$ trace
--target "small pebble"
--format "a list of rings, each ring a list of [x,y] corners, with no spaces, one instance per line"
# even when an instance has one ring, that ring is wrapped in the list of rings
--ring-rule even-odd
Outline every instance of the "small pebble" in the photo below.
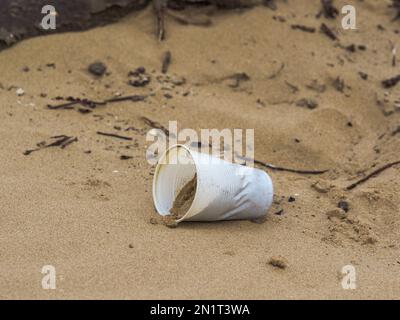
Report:
[[[343,200],[338,203],[338,208],[342,209],[343,211],[347,213],[348,212],[350,208],[349,207],[349,203],[346,201]]]
[[[98,76],[103,76],[107,69],[107,67],[104,63],[100,62],[96,62],[89,65],[88,70],[91,74]]]

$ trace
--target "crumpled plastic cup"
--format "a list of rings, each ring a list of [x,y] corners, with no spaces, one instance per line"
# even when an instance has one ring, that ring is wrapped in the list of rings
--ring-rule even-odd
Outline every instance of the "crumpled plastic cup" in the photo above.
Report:
[[[160,215],[165,216],[169,215],[175,199],[180,190],[196,175],[197,179],[197,186],[193,201],[187,212],[175,222],[188,221],[208,221],[254,219],[261,218],[265,216],[273,201],[273,186],[272,181],[268,174],[261,170],[229,162],[207,154],[195,151],[183,145],[175,145],[168,149],[160,158],[154,174],[153,185],[153,198],[156,210]]]

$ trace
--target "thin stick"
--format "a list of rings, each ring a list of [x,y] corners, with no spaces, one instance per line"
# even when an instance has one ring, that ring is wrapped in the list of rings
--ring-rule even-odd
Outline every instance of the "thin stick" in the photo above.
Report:
[[[157,36],[159,41],[160,41],[164,40],[165,36],[165,13],[167,5],[167,0],[153,0],[153,4],[155,12],[156,12],[157,26]]]
[[[305,174],[316,175],[323,174],[329,171],[329,169],[321,170],[305,170],[288,168],[277,166],[257,160],[254,160],[254,163],[258,164],[267,168],[278,171],[283,171],[295,173],[300,174]]]
[[[76,137],[68,140],[67,140],[61,144],[61,148],[63,149],[67,147],[69,145],[74,142],[77,142],[78,140],[78,138]]]
[[[73,98],[73,101],[65,103],[63,103],[59,105],[49,105],[47,106],[48,108],[53,110],[66,109],[73,109],[73,106],[79,104],[83,106],[87,106],[91,108],[94,108],[100,105],[105,105],[108,103],[114,103],[118,102],[127,101],[129,100],[134,102],[143,101],[148,96],[142,95],[127,95],[129,96],[124,96],[112,98],[101,101],[95,101],[84,99],[77,98]]]
[[[141,101],[145,100],[146,96],[144,95],[131,95],[127,96],[124,96],[108,99],[103,102],[110,103],[112,103],[124,101],[128,101],[129,100],[135,102]]]
[[[81,103],[78,101],[74,101],[72,102],[65,103],[58,105],[50,105],[50,104],[47,106],[48,108],[53,110],[64,109],[73,109],[73,106]]]
[[[132,138],[130,137],[118,135],[119,134],[108,133],[97,131],[96,133],[100,135],[111,137],[112,137],[125,140],[132,140]]]
[[[384,166],[377,169],[363,178],[352,184],[347,187],[346,186],[346,190],[351,190],[355,188],[361,184],[374,177],[386,170],[396,165],[400,164],[400,160],[394,162],[384,165]]]
[[[59,135],[50,137],[52,139],[57,139],[57,140],[49,144],[42,143],[39,145],[38,143],[38,148],[33,149],[24,151],[23,155],[28,155],[32,153],[33,152],[38,151],[45,148],[54,147],[60,146],[63,149],[72,143],[78,141],[77,137],[73,137],[64,135]]]
[[[272,170],[290,172],[300,174],[305,174],[316,175],[323,174],[329,171],[329,169],[323,170],[306,170],[287,168],[279,166],[278,166],[264,162],[259,160],[243,157],[240,156],[236,154],[236,156],[240,159],[248,161],[252,161],[256,164],[260,165]]]
[[[168,138],[170,135],[170,133],[168,129],[161,125],[161,124],[146,117],[142,116],[141,119],[143,121],[149,126],[156,129],[162,130]]]

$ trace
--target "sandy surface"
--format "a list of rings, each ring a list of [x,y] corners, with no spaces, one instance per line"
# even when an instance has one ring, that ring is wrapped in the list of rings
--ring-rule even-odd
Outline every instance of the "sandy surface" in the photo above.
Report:
[[[343,31],[339,20],[314,19],[319,7],[319,1],[300,0],[279,3],[277,12],[261,7],[243,12],[227,12],[214,15],[212,27],[183,26],[169,18],[166,42],[155,42],[153,14],[149,9],[133,14],[116,24],[80,33],[63,34],[28,40],[0,53],[0,177],[0,298],[72,298],[184,298],[268,298],[400,298],[400,255],[399,166],[395,166],[351,191],[344,188],[381,165],[400,159],[400,134],[392,134],[399,124],[400,113],[384,114],[375,99],[388,91],[395,98],[400,88],[383,89],[380,81],[400,73],[398,67],[392,67],[390,40],[397,43],[399,22],[389,22],[393,14],[382,2],[372,1],[356,2],[358,10],[358,31]],[[331,170],[317,177],[268,170],[276,186],[276,201],[265,222],[182,223],[175,230],[149,221],[156,216],[151,196],[152,168],[145,159],[147,125],[141,120],[141,115],[168,126],[168,120],[178,120],[180,128],[255,128],[255,158],[278,165],[300,168]],[[123,102],[96,108],[92,113],[82,114],[74,110],[50,110],[45,106],[58,96],[84,97],[99,101],[117,94],[156,94],[141,102]],[[171,50],[173,60],[168,74],[187,78],[187,83],[169,92],[155,79],[160,73],[162,52]],[[320,32],[310,33],[291,29],[292,23],[318,27],[323,22],[338,31],[341,45],[365,45],[367,50],[345,51]],[[22,152],[61,133],[79,138],[64,149],[57,147],[44,149],[26,156]],[[127,85],[127,72],[143,65],[153,77],[151,83],[142,89]],[[343,290],[341,284],[341,268],[351,263],[357,270],[357,290]],[[55,265],[57,272],[57,290],[42,290],[42,265]],[[111,74],[97,80],[86,71],[88,64],[97,60],[105,62]],[[221,78],[243,71],[251,77],[234,90]],[[132,136],[132,142],[97,135],[96,130]],[[313,110],[295,105],[302,98],[315,99],[319,106]],[[286,269],[275,268],[268,262],[278,255],[286,260]],[[322,94],[308,88],[314,79],[327,88]],[[344,93],[337,91],[332,84],[338,76],[345,81]],[[348,201],[350,209],[347,213],[336,207],[341,200]],[[283,63],[285,68],[273,79],[268,79]],[[24,89],[24,96],[16,96],[17,87]],[[369,74],[368,80],[362,80],[358,72]],[[127,160],[120,160],[121,155],[133,156]],[[163,95],[167,92],[174,96],[170,100]],[[133,126],[138,131],[122,131]],[[272,16],[285,17],[285,23]],[[288,83],[297,87],[294,93]]]

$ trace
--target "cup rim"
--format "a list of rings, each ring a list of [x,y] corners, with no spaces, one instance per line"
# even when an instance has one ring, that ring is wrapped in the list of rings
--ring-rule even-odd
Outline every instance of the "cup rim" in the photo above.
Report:
[[[181,144],[175,144],[168,148],[162,155],[159,159],[154,173],[152,189],[154,205],[158,214],[162,216],[166,216],[169,214],[163,215],[164,211],[160,209],[158,201],[157,193],[156,188],[157,190],[157,181],[159,177],[159,173],[162,167],[168,165],[164,163],[159,163],[167,157],[169,152],[170,152],[174,149],[182,148],[186,150],[192,159],[195,166],[195,172],[197,181],[196,186],[195,195],[189,208],[184,215],[180,219],[174,220],[178,223],[183,221],[188,215],[191,211],[198,195],[199,179],[199,172],[198,165],[192,153],[193,151],[185,145]],[[168,209],[168,213],[171,214],[171,213]]]

